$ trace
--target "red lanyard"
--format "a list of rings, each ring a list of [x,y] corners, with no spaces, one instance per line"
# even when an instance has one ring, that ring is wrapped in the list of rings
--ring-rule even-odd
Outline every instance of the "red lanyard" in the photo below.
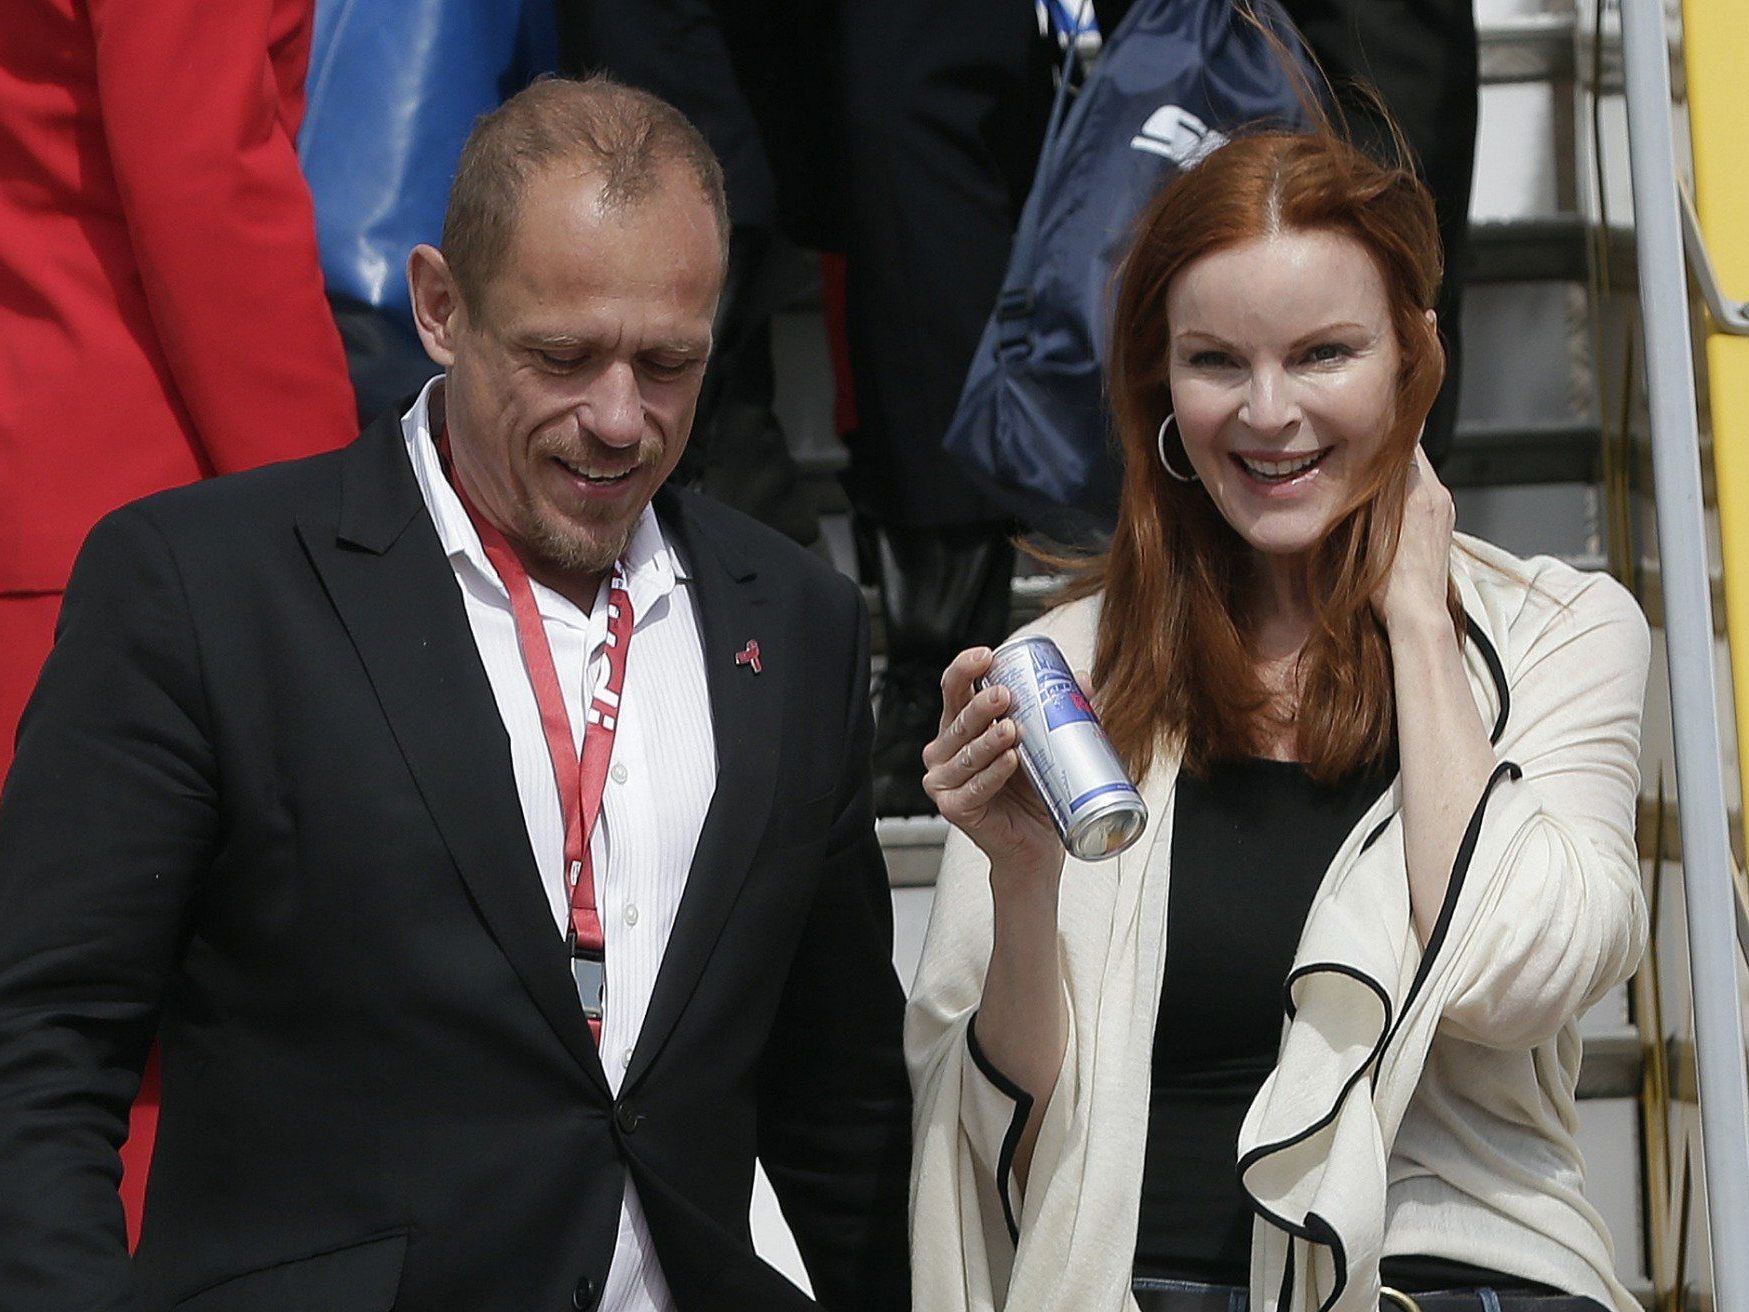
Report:
[[[616,562],[609,588],[605,678],[595,687],[589,704],[581,754],[575,748],[569,717],[551,649],[526,569],[500,531],[479,513],[451,469],[451,483],[476,530],[487,557],[508,592],[522,659],[537,704],[564,817],[564,867],[570,895],[570,946],[581,999],[592,1035],[599,1041],[605,982],[604,935],[596,904],[590,838],[599,816],[616,730],[634,619],[622,562]],[[438,440],[448,468],[447,432]]]

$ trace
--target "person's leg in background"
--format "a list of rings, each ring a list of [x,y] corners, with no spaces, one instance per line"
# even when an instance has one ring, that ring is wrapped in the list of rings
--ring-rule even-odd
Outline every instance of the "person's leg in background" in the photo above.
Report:
[[[441,370],[424,351],[416,335],[395,314],[340,293],[330,292],[329,300],[344,347],[362,425],[406,400]]]
[[[890,0],[881,4],[848,3],[841,8],[846,146],[849,340],[859,427],[852,444],[851,494],[857,512],[871,522],[882,597],[887,665],[877,712],[875,795],[877,814],[924,813],[931,809],[921,787],[920,751],[939,725],[941,670],[962,647],[999,642],[1007,631],[1013,557],[1008,524],[941,449],[974,350],[1001,286],[1014,227],[1029,188],[1051,99],[1051,49],[1040,39],[1032,5],[1005,0]]]
[[[1461,367],[1460,314],[1468,257],[1468,219],[1474,167],[1479,95],[1477,37],[1472,0],[1284,0],[1284,6],[1301,30],[1341,97],[1351,130],[1363,145],[1388,145],[1388,132],[1369,103],[1342,95],[1344,83],[1359,79],[1372,83],[1406,139],[1419,172],[1433,196],[1445,255],[1445,277],[1436,311],[1449,354],[1446,381],[1428,419],[1422,445],[1436,468],[1449,452],[1455,430]]]
[[[703,132],[724,167],[732,224],[728,277],[715,326],[715,343],[691,439],[676,475],[807,545],[819,536],[818,520],[775,415],[771,338],[778,215],[776,188],[760,127],[742,87],[724,21],[735,7],[712,0],[561,0],[558,9],[562,68],[571,73],[599,71],[658,95],[678,107]]]

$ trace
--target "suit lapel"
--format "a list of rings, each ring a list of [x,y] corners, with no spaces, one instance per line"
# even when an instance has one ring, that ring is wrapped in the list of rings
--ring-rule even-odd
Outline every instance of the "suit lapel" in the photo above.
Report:
[[[631,1089],[653,1062],[690,999],[741,888],[772,807],[785,688],[793,660],[800,659],[799,637],[786,627],[780,631],[768,577],[763,579],[721,535],[692,511],[689,496],[664,489],[655,502],[665,532],[679,545],[694,585],[693,599],[699,619],[717,759],[717,780],[646,1015],[621,1089]],[[760,670],[735,660],[751,640],[759,644]]]
[[[552,1027],[604,1096],[612,1096],[583,1017],[563,943],[554,925],[531,850],[514,780],[508,743],[452,571],[430,526],[396,419],[378,420],[343,456],[342,492],[338,524],[319,511],[299,516],[298,532],[363,663],[421,795],[486,926]]]

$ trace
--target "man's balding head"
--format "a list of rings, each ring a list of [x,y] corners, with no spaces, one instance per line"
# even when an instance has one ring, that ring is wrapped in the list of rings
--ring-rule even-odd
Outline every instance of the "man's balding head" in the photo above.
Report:
[[[544,77],[477,121],[463,149],[448,199],[440,250],[465,301],[480,312],[484,292],[509,249],[525,191],[533,179],[561,172],[600,178],[599,204],[607,209],[626,209],[650,198],[674,172],[693,181],[714,213],[726,263],[730,223],[721,167],[703,136],[675,107],[652,95],[599,75],[580,80]]]
[[[479,122],[465,149],[452,194],[441,250],[421,244],[408,257],[408,278],[416,330],[446,377],[430,401],[433,432],[446,431],[452,476],[487,520],[504,533],[533,576],[585,607],[684,449],[698,401],[726,266],[727,223],[720,170],[701,137],[674,109],[649,95],[595,78],[537,83]]]

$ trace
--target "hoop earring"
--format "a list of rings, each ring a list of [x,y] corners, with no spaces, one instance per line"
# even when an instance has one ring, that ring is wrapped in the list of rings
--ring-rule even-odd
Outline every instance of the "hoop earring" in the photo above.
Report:
[[[1188,474],[1181,473],[1173,467],[1168,457],[1165,441],[1168,428],[1174,424],[1175,415],[1170,411],[1159,426],[1156,442],[1158,454],[1166,473],[1175,480],[1187,484],[1200,481],[1199,476],[1193,471]],[[1182,436],[1179,442],[1182,446]]]

